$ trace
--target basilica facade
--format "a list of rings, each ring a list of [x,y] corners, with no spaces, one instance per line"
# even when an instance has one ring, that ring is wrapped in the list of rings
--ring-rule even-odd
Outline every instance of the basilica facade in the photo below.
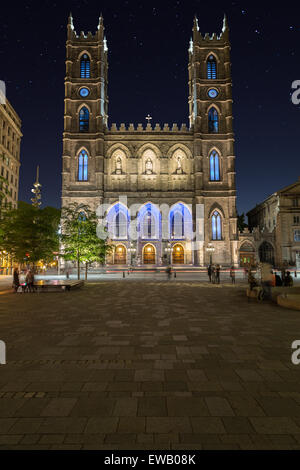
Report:
[[[232,102],[229,30],[225,17],[221,34],[201,35],[196,17],[188,52],[189,116],[189,128],[185,125],[151,124],[149,119],[147,125],[121,124],[108,124],[108,48],[101,16],[96,34],[75,33],[72,16],[69,16],[66,51],[65,104],[63,141],[62,208],[74,202],[87,205],[94,211],[102,210],[110,242],[115,248],[107,259],[107,264],[159,265],[170,262],[175,265],[187,265],[206,266],[213,255],[213,262],[226,266],[239,265],[236,201],[234,138],[232,126]],[[131,225],[134,221],[134,231]]]

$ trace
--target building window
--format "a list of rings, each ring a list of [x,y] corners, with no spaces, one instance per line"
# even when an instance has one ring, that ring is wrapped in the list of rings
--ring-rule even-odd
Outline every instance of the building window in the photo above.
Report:
[[[295,225],[299,225],[300,221],[300,217],[298,216],[294,216],[294,223]]]
[[[80,132],[88,132],[89,130],[89,112],[87,108],[85,107],[84,107],[80,110],[79,117],[79,128]]]
[[[78,181],[88,181],[88,156],[86,151],[84,150],[80,152],[78,160]]]
[[[220,179],[220,175],[219,156],[218,154],[215,150],[211,152],[210,157],[210,180],[213,181],[219,181]]]
[[[294,241],[296,242],[300,242],[300,230],[295,230],[294,233]]]
[[[217,74],[216,61],[214,56],[212,55],[211,54],[208,58],[207,63],[207,79],[215,79],[217,78]]]
[[[221,240],[222,238],[222,225],[221,218],[220,214],[216,211],[215,210],[212,216],[212,240]]]
[[[219,131],[219,116],[217,110],[213,107],[209,110],[208,115],[208,127],[209,133],[218,133]]]
[[[81,59],[80,66],[81,79],[82,78],[90,78],[90,60],[87,54],[84,54]]]

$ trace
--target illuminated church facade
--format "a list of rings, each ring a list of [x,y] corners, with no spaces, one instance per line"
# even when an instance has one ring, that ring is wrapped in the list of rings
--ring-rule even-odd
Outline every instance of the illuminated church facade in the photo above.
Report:
[[[107,94],[108,68],[108,50],[101,16],[96,34],[75,33],[72,16],[69,16],[66,50],[65,105],[64,118],[62,188],[62,208],[74,202],[86,204],[93,210],[97,210],[101,205],[106,204],[105,218],[109,233],[110,243],[115,247],[106,264],[162,265],[170,261],[173,265],[185,265],[206,266],[210,261],[211,249],[213,249],[213,262],[224,266],[239,265],[239,246],[237,224],[234,141],[232,122],[232,83],[231,79],[229,30],[225,17],[221,34],[201,35],[196,17],[189,49],[188,77],[189,85],[189,126],[151,124],[149,119],[146,125],[108,125],[108,98]],[[136,237],[131,236],[129,226],[131,219],[136,219]],[[162,206],[170,208],[162,217]],[[128,212],[133,203],[136,210]],[[196,234],[194,243],[192,232]]]

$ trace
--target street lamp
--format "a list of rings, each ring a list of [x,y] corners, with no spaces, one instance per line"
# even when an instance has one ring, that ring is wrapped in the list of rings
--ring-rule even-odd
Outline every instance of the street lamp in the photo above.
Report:
[[[165,251],[167,255],[168,259],[168,264],[171,264],[171,251],[172,249],[171,244],[169,241],[167,247],[165,247]]]
[[[130,266],[132,266],[132,260],[133,256],[136,252],[136,248],[135,248],[133,243],[131,241],[130,243],[130,247],[129,245],[128,251],[130,254]]]
[[[206,249],[207,253],[208,252],[210,256],[210,265],[212,265],[212,255],[215,250],[215,248],[212,243],[208,243],[208,245]]]

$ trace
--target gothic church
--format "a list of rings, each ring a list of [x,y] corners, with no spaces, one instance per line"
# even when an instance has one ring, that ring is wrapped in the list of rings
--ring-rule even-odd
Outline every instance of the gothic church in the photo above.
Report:
[[[107,94],[108,72],[108,48],[101,16],[96,34],[76,34],[70,14],[66,47],[65,104],[63,143],[62,208],[73,202],[87,204],[94,211],[102,204],[107,204],[106,219],[114,250],[107,260],[107,264],[161,265],[167,261],[175,265],[187,265],[204,266],[208,264],[213,249],[213,262],[223,266],[238,265],[238,240],[236,202],[234,139],[232,124],[232,84],[231,79],[229,30],[225,16],[221,34],[202,35],[195,17],[188,54],[189,110],[189,126],[150,124],[108,125],[108,98]],[[160,207],[163,203],[169,206],[167,233],[161,229],[162,220]],[[131,217],[137,217],[137,236],[133,240],[127,227]],[[129,214],[128,209],[134,203],[138,208],[135,215]],[[197,206],[201,208],[201,217],[197,221]],[[192,232],[196,233],[197,243],[192,242]]]

